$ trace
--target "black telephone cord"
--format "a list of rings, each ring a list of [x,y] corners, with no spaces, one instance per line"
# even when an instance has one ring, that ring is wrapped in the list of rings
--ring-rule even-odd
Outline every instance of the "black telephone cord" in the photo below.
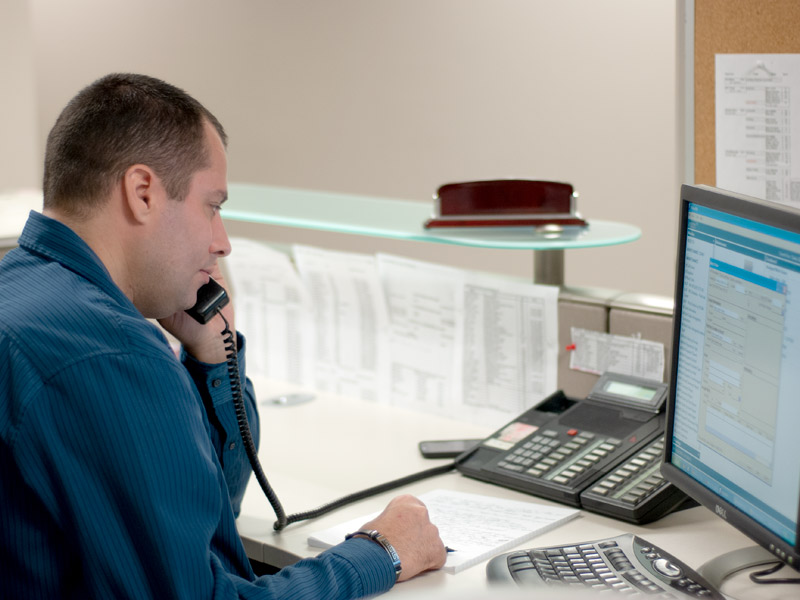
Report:
[[[277,518],[273,526],[274,530],[280,531],[290,524],[318,517],[351,503],[430,477],[446,473],[456,468],[457,461],[431,468],[353,493],[309,511],[292,514],[287,517],[280,501],[268,481],[261,466],[249,426],[242,392],[236,347],[233,334],[227,321],[218,309],[217,313],[222,317],[225,327],[223,331],[227,360],[227,366],[235,412],[240,433],[251,467],[260,486],[271,505]]]
[[[430,477],[446,473],[454,469],[457,463],[453,462],[393,480],[343,497],[311,510],[290,515],[286,518],[286,524],[279,528],[279,520],[273,526],[275,530],[280,530],[287,525],[301,521],[316,518],[348,504]]]
[[[285,512],[279,499],[269,483],[260,464],[247,417],[241,386],[236,346],[233,333],[230,329],[229,324],[220,311],[216,311],[223,319],[226,328],[222,331],[227,358],[227,366],[235,412],[240,433],[251,467],[261,488],[271,505],[277,518],[275,525],[276,530],[282,529],[288,524]]]

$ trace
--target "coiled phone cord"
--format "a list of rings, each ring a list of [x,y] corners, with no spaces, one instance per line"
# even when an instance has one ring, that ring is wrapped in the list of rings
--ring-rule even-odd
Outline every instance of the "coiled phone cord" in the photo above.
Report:
[[[273,530],[280,531],[290,524],[318,517],[348,504],[430,477],[446,473],[455,469],[458,459],[450,463],[431,468],[356,492],[311,510],[287,516],[279,499],[266,478],[259,460],[248,422],[242,391],[234,335],[221,312],[216,310],[222,318],[226,328],[222,331],[227,359],[227,365],[237,423],[248,458],[256,478],[273,509],[277,518],[273,526]]]
[[[240,433],[251,467],[259,484],[278,518],[273,527],[277,530],[281,530],[289,523],[282,505],[279,499],[269,483],[264,473],[259,460],[247,418],[245,405],[242,392],[234,334],[231,330],[227,321],[220,311],[216,311],[222,318],[226,328],[222,331],[227,359],[227,366],[235,412]]]

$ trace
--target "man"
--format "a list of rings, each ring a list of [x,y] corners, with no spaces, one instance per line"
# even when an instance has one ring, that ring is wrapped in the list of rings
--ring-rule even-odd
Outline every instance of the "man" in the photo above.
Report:
[[[16,248],[0,264],[0,598],[349,598],[383,592],[398,581],[444,564],[446,552],[424,506],[409,495],[395,499],[367,528],[383,535],[359,534],[313,559],[305,560],[272,576],[254,577],[233,521],[250,474],[233,411],[219,316],[203,327],[182,311],[194,304],[198,288],[213,277],[225,286],[216,261],[231,251],[219,211],[227,196],[226,134],[217,119],[191,97],[164,82],[139,75],[110,75],[85,88],[65,108],[48,137],[45,158],[43,214],[32,213]],[[178,360],[160,330],[146,319],[154,318],[183,344]],[[244,389],[250,419],[257,431],[255,404],[249,382]],[[222,310],[233,330],[234,316],[230,305]],[[242,373],[244,338],[237,336]],[[397,556],[402,570],[396,577]]]

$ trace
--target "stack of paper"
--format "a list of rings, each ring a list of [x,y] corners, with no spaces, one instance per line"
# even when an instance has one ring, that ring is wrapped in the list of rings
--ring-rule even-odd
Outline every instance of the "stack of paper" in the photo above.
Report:
[[[435,490],[420,496],[420,500],[426,504],[432,521],[438,528],[443,542],[454,551],[449,554],[443,570],[455,573],[517,546],[576,517],[579,513],[578,509],[550,506],[533,502],[523,502],[447,490]],[[376,517],[376,512],[309,536],[308,543],[314,547],[327,548],[342,542],[346,534],[357,530],[365,523]]]
[[[259,242],[233,237],[234,251],[227,261],[239,329],[250,335],[247,350],[248,372],[311,389],[453,418],[496,429],[557,389],[558,339],[558,287],[537,285],[384,254],[370,255],[294,245],[290,257]]]

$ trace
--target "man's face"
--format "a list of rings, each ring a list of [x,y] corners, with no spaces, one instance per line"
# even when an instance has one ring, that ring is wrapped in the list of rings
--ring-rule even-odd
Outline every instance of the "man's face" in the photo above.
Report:
[[[154,259],[152,271],[155,278],[150,295],[158,305],[151,316],[161,318],[190,307],[195,303],[197,289],[208,281],[210,273],[219,258],[228,255],[231,249],[220,213],[220,208],[227,198],[227,161],[224,147],[214,128],[206,123],[206,142],[209,153],[209,166],[193,175],[186,198],[181,201],[168,199],[165,203],[155,238],[158,249],[156,254],[150,253]]]

